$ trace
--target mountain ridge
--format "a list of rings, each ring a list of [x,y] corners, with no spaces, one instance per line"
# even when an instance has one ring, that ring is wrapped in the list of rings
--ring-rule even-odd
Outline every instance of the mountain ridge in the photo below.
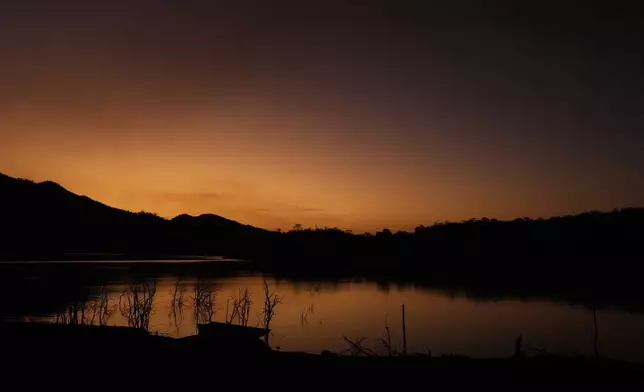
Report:
[[[355,235],[337,228],[308,229],[302,228],[281,233],[246,225],[214,214],[189,215],[183,213],[169,220],[149,212],[133,212],[109,206],[85,196],[80,196],[51,181],[39,183],[0,174],[0,227],[1,231],[0,258],[33,257],[48,253],[95,252],[150,255],[205,254],[258,259],[271,259],[271,266],[283,265],[291,270],[311,268],[313,261],[317,261],[316,268],[332,269],[353,266],[357,268],[374,269],[376,259],[382,268],[389,268],[393,265],[446,269],[453,265],[450,260],[484,258],[489,265],[499,264],[498,260],[506,260],[505,269],[517,255],[539,261],[543,265],[543,259],[554,260],[565,257],[612,257],[618,253],[624,257],[641,256],[643,249],[640,244],[644,241],[644,208],[615,209],[609,212],[591,211],[579,214],[547,218],[503,220],[483,218],[457,222],[442,222],[427,226],[417,226],[413,232],[392,232],[386,229],[373,235]],[[481,265],[468,263],[469,269],[480,272]],[[393,259],[401,262],[392,264]]]
[[[261,230],[266,230],[250,225],[241,223],[223,216],[211,213],[205,213],[197,215],[194,215],[183,213],[171,218],[165,218],[160,216],[153,212],[143,211],[137,212],[109,205],[95,199],[89,196],[75,193],[69,190],[59,183],[49,180],[38,182],[24,178],[10,176],[0,172],[0,181],[12,181],[16,183],[20,182],[24,186],[36,186],[42,189],[47,189],[53,191],[61,191],[68,195],[89,201],[96,204],[116,211],[134,214],[147,214],[156,216],[161,219],[168,221],[189,219],[203,220],[207,219],[214,220],[219,220],[237,224],[241,226],[249,226]]]
[[[267,235],[269,231],[213,214],[204,214],[194,217],[184,213],[168,220],[150,212],[135,212],[113,207],[84,195],[79,195],[52,181],[35,182],[27,179],[16,178],[0,173],[0,224],[6,234],[0,252],[13,254],[20,253],[35,253],[92,251],[138,253],[143,252],[164,253],[168,252],[177,253],[192,252],[219,254],[231,252],[237,247],[239,242]]]

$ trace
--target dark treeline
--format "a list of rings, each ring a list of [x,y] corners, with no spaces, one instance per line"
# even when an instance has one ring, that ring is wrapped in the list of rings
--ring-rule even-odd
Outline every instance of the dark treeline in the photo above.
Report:
[[[455,261],[459,259],[467,262],[470,267],[480,266],[483,270],[497,260],[556,259],[558,264],[563,258],[600,257],[640,258],[644,253],[644,209],[629,208],[604,212],[589,212],[577,215],[542,219],[521,218],[510,221],[501,221],[487,218],[457,222],[438,223],[431,226],[418,226],[413,233],[401,232],[393,233],[387,229],[375,234],[354,235],[337,229],[310,229],[289,231],[280,238],[292,253],[313,258],[347,255],[351,258],[371,258],[360,262],[376,262],[383,259],[402,262],[409,260],[440,263],[440,260],[450,261],[456,268],[460,268]],[[516,266],[521,269],[521,262]]]
[[[510,221],[483,219],[419,226],[414,231],[393,233],[386,229],[373,235],[353,234],[336,228],[312,229],[297,228],[283,233],[269,231],[238,223],[215,215],[181,216],[168,220],[150,213],[134,213],[109,207],[84,196],[78,196],[51,182],[36,183],[0,175],[0,223],[2,230],[0,257],[13,260],[59,258],[66,253],[116,253],[135,258],[176,254],[187,255],[222,255],[247,258],[254,261],[257,268],[267,272],[306,278],[362,277],[386,281],[422,283],[500,291],[525,292],[527,296],[545,290],[599,301],[612,296],[644,305],[644,209],[622,209],[609,212],[590,212],[577,215],[542,219],[517,219]]]
[[[633,208],[544,219],[517,219],[510,221],[486,219],[441,223],[426,227],[418,226],[413,233],[405,232],[392,233],[386,229],[374,235],[353,235],[337,229],[297,230],[286,233],[281,237],[280,257],[267,263],[256,263],[262,268],[293,277],[363,277],[385,283],[419,284],[443,289],[467,292],[476,297],[522,296],[527,297],[553,297],[590,306],[617,305],[644,311],[644,209]]]

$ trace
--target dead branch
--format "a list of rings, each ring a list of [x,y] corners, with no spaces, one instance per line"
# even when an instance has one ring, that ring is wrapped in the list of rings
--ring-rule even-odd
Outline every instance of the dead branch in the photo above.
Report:
[[[156,283],[146,283],[142,284],[130,284],[126,290],[121,295],[119,299],[119,310],[122,316],[126,318],[130,327],[138,328],[148,330],[152,313],[154,308],[154,300],[156,293]]]

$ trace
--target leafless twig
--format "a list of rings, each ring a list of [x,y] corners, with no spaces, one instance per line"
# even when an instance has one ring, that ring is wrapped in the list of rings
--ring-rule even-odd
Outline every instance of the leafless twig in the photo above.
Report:
[[[345,336],[344,339],[349,345],[348,349],[340,353],[341,355],[349,353],[352,357],[365,356],[371,357],[375,356],[379,356],[373,350],[363,347],[363,342],[367,339],[364,337],[360,337],[353,341],[349,339]]]
[[[225,319],[227,323],[231,324],[236,321],[238,325],[247,326],[249,319],[252,302],[250,293],[247,288],[243,289],[239,288],[237,294],[228,298],[226,305],[226,317]]]
[[[391,333],[388,325],[387,318],[385,320],[386,339],[384,338],[380,338],[380,341],[386,351],[388,356],[397,356],[401,354],[396,350],[393,347],[391,339]]]
[[[217,292],[213,287],[209,287],[200,280],[198,280],[195,286],[192,299],[195,315],[195,320],[199,323],[203,323],[212,322],[216,309]]]
[[[154,300],[156,293],[156,283],[145,283],[143,284],[130,284],[126,290],[121,295],[119,299],[119,308],[121,315],[127,319],[130,327],[138,328],[148,330],[151,316],[153,312],[154,304]]]
[[[263,328],[267,330],[268,332],[265,337],[267,346],[269,344],[270,326],[272,320],[276,313],[275,309],[278,305],[282,303],[283,297],[276,294],[270,292],[268,284],[265,279],[263,283],[264,289],[264,308],[257,315]]]

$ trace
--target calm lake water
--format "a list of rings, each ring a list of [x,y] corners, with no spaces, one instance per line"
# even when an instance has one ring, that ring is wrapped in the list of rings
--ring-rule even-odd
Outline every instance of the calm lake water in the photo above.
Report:
[[[221,274],[213,273],[197,277],[186,273],[136,271],[136,281],[144,280],[156,286],[149,331],[179,337],[196,334],[196,318],[192,298],[198,281],[216,294],[213,321],[225,321],[227,300],[241,289],[249,289],[252,300],[249,325],[259,325],[258,314],[263,306],[263,281],[267,282],[271,291],[284,298],[276,308],[272,324],[271,346],[287,351],[304,351],[318,353],[322,350],[343,351],[349,347],[344,337],[353,340],[364,337],[363,346],[384,353],[380,338],[386,338],[388,325],[393,347],[402,350],[401,304],[405,304],[406,312],[407,346],[409,352],[455,353],[473,356],[512,356],[516,337],[522,334],[525,350],[529,353],[536,349],[544,349],[551,353],[568,355],[593,353],[593,311],[582,306],[543,300],[518,300],[514,299],[484,300],[468,298],[461,294],[411,286],[384,286],[362,281],[313,282],[287,280],[256,274],[242,269]],[[644,361],[644,315],[613,309],[599,309],[597,315],[599,351],[610,358]],[[127,319],[118,311],[120,297],[134,279],[121,262],[86,271],[90,283],[83,283],[87,298],[93,299],[103,290],[108,293],[110,307],[116,309],[106,324],[111,325],[127,325]],[[57,313],[50,309],[44,315],[27,309],[21,318],[28,320],[44,319],[54,321]],[[184,289],[184,306],[172,307],[172,293],[178,281]],[[40,271],[21,275],[25,281],[43,279]],[[48,290],[56,290],[55,284],[47,284]],[[103,272],[117,270],[118,274]]]

